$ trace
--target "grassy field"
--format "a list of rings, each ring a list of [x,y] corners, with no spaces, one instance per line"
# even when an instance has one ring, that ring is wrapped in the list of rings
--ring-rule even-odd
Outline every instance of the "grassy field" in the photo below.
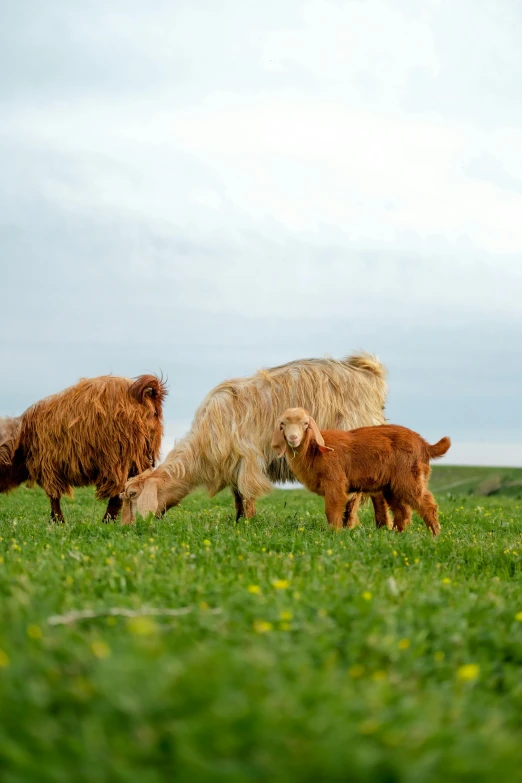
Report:
[[[130,528],[101,524],[102,508],[90,491],[78,491],[74,502],[63,503],[68,525],[47,524],[48,504],[41,491],[23,488],[0,499],[0,773],[2,783],[165,781],[373,781],[378,782],[522,781],[522,568],[522,471],[437,467],[432,482],[441,505],[442,534],[434,541],[417,517],[404,536],[374,529],[370,509],[364,509],[358,529],[335,534],[326,527],[320,499],[304,491],[277,491],[261,503],[257,519],[234,524],[231,497],[225,493],[212,500],[197,492],[162,520],[142,521]],[[474,494],[495,476],[500,491],[487,497]],[[74,620],[68,613],[87,608],[100,616]],[[106,614],[114,608],[137,611],[136,617]],[[164,611],[156,616],[138,614],[145,607]]]

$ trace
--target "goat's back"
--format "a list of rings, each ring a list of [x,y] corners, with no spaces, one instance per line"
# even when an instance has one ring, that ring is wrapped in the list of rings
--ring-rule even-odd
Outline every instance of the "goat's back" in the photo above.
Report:
[[[142,376],[134,381],[126,378],[109,376],[81,380],[76,384],[33,405],[22,415],[19,447],[23,452],[30,476],[50,494],[54,491],[59,495],[69,493],[71,487],[97,483],[99,497],[108,497],[123,489],[130,467],[140,473],[154,463],[159,454],[163,430],[162,401],[166,393],[165,387],[156,376]]]
[[[349,453],[351,460],[356,459],[362,462],[378,462],[398,454],[407,455],[413,459],[428,463],[431,457],[429,443],[417,433],[401,425],[384,424],[376,426],[361,427],[345,432],[338,430],[321,430],[326,445],[332,447],[339,452]]]
[[[216,479],[226,484],[231,480],[239,460],[243,459],[260,464],[272,481],[295,481],[285,461],[276,459],[271,448],[271,437],[275,421],[280,411],[290,407],[302,407],[308,410],[321,428],[351,429],[365,425],[375,425],[383,422],[386,393],[385,369],[377,359],[365,354],[339,360],[327,358],[298,360],[274,368],[260,370],[250,377],[227,380],[211,390],[197,411],[188,438],[168,455],[166,462],[174,463],[184,461],[183,450],[189,448],[202,456],[209,470],[219,475]]]
[[[451,445],[449,438],[444,438],[433,446],[417,433],[402,425],[382,425],[358,428],[346,432],[338,430],[322,430],[321,434],[325,443],[332,451],[321,453],[315,443],[311,444],[311,460],[308,464],[311,476],[320,475],[324,480],[338,482],[342,474],[348,478],[351,491],[379,491],[388,486],[394,489],[408,485],[414,488],[417,481],[426,482],[430,474],[430,460],[443,455]]]

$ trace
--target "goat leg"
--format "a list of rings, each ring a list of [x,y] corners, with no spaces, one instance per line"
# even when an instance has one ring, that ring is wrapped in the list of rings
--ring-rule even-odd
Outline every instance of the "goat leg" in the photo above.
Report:
[[[383,494],[379,493],[371,496],[371,500],[373,505],[376,524],[376,528],[388,527],[388,506]]]
[[[244,499],[244,519],[250,519],[256,515],[256,511],[255,500],[251,499]]]
[[[56,498],[50,497],[51,511],[50,517],[52,522],[57,522],[64,523],[65,521],[61,508],[60,503],[60,497]]]
[[[237,488],[232,488],[232,490],[235,502],[236,514],[236,522],[242,517],[245,519],[249,519],[256,515],[255,501],[251,499],[245,499],[240,493]]]
[[[236,515],[236,522],[242,517],[244,517],[244,508],[243,497],[236,488],[232,488],[235,503]]]
[[[420,498],[414,506],[416,511],[420,514],[428,530],[432,532],[433,536],[437,536],[440,532],[440,525],[438,521],[438,509],[437,504],[432,494],[429,490],[424,490]]]
[[[357,512],[360,502],[360,496],[357,494],[352,494],[349,498],[346,504],[343,516],[343,525],[349,529],[353,529],[359,522]]]
[[[332,487],[325,495],[325,512],[329,525],[336,530],[341,530],[343,526],[344,513],[349,499],[347,493],[342,489]]]
[[[116,521],[121,509],[122,505],[122,500],[119,495],[117,495],[110,498],[102,521],[106,523],[110,521]]]

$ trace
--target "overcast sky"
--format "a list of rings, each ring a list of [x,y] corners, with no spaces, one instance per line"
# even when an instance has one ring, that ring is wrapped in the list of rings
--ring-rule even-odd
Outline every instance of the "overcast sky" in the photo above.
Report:
[[[519,0],[262,0],[157,0],[147,3],[134,0],[19,0],[3,4],[0,31],[0,257],[1,261],[0,414],[17,414],[36,400],[84,377],[111,372],[129,376],[161,369],[169,377],[168,438],[182,434],[205,393],[222,379],[303,356],[344,355],[361,348],[378,354],[389,370],[388,417],[435,439],[447,433],[454,438],[453,461],[522,464],[522,7]]]

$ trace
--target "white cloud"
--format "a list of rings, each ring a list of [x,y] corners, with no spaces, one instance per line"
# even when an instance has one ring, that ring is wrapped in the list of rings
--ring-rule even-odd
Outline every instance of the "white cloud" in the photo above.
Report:
[[[335,352],[379,342],[409,360],[399,382],[396,371],[392,388],[409,407],[408,388],[423,388],[431,371],[447,386],[446,406],[464,395],[477,402],[476,431],[500,408],[509,420],[520,396],[510,388],[509,404],[502,400],[502,388],[492,389],[487,402],[476,401],[476,381],[498,361],[499,339],[505,357],[522,302],[522,115],[519,92],[522,40],[516,4],[508,0],[363,0],[269,0],[255,5],[234,0],[143,4],[133,0],[93,0],[88,10],[55,0],[43,14],[37,1],[28,14],[11,4],[0,37],[9,65],[0,76],[6,89],[0,133],[0,253],[11,261],[3,278],[10,350],[4,360],[5,374],[17,374],[17,339],[37,346],[42,371],[58,373],[50,344],[80,344],[85,334],[107,348],[99,372],[120,345],[165,367],[155,332],[179,355],[211,355],[216,381],[230,356],[251,367],[291,358],[310,349]],[[465,335],[481,322],[488,346],[461,349],[454,335]],[[28,353],[28,382],[32,384],[34,356]],[[19,308],[17,292],[24,287],[26,308]],[[60,281],[61,300],[54,307],[56,279]],[[183,417],[199,398],[184,403]],[[456,367],[467,390],[457,387]]]
[[[403,92],[405,80],[412,68],[426,68],[430,74],[436,75],[441,67],[435,52],[433,35],[427,17],[431,3],[426,3],[423,17],[407,17],[402,10],[383,0],[366,0],[362,2],[337,3],[326,0],[313,0],[302,5],[302,23],[300,28],[270,31],[266,36],[261,57],[261,65],[268,70],[283,71],[297,67],[312,76],[322,91],[340,87],[347,99],[353,98],[391,103]]]
[[[350,239],[364,238],[391,242],[400,239],[401,232],[412,231],[424,237],[439,233],[454,242],[464,236],[478,248],[496,252],[522,252],[522,223],[519,219],[522,200],[519,194],[499,190],[493,183],[472,181],[463,171],[470,159],[486,150],[501,158],[515,157],[522,143],[522,132],[483,131],[462,123],[450,122],[433,115],[408,115],[399,111],[361,110],[339,103],[304,100],[298,96],[281,97],[275,94],[262,94],[253,99],[236,96],[232,106],[230,96],[214,96],[201,106],[178,110],[170,119],[164,115],[157,122],[163,130],[170,122],[176,147],[196,156],[218,176],[227,195],[236,208],[257,220],[272,216],[293,231],[317,228],[323,223],[338,225]],[[154,133],[153,123],[148,131]]]
[[[157,97],[134,102],[125,92],[117,101],[82,98],[16,110],[5,117],[4,135],[54,152],[60,151],[85,161],[77,183],[48,180],[43,185],[47,197],[70,206],[136,212],[149,220],[220,229],[274,221],[290,232],[320,231],[323,226],[337,226],[349,241],[387,242],[400,250],[408,233],[429,241],[433,235],[493,253],[522,253],[521,193],[469,174],[473,159],[496,158],[508,177],[522,179],[522,127],[488,126],[431,112],[414,112],[401,100],[412,76],[421,70],[434,80],[445,65],[434,35],[439,3],[423,4],[416,17],[383,0],[342,3],[315,0],[302,6],[301,24],[260,33],[254,47],[260,51],[259,68],[285,72],[296,68],[306,75],[306,82],[256,90],[208,88],[206,97],[190,102]],[[177,39],[192,40],[199,25],[198,52],[208,46],[209,58],[198,61],[198,69],[209,73],[213,66],[209,23],[214,16],[184,8],[178,16]],[[159,43],[174,18],[151,14],[141,48],[157,46],[157,58],[170,64],[170,56]],[[177,43],[177,55],[192,63],[189,49]],[[120,32],[124,38],[137,33],[129,19]],[[253,31],[243,18],[243,32],[253,39]],[[488,16],[487,7],[477,6],[476,14]],[[236,55],[241,59],[246,47],[238,44]]]

